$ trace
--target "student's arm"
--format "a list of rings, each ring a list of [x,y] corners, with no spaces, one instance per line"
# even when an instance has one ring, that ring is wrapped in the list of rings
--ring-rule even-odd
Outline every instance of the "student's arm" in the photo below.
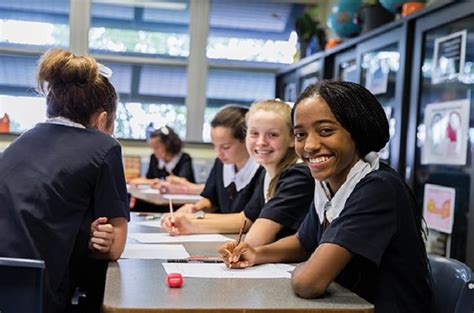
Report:
[[[178,235],[198,233],[238,233],[246,218],[243,213],[215,214],[206,214],[203,219],[196,219],[193,214],[178,214],[174,214],[174,220],[169,213],[163,216],[162,225],[171,235]],[[249,229],[252,223],[251,221],[247,219],[245,231]]]
[[[151,187],[159,189],[161,193],[180,194],[178,193],[185,194],[194,194],[198,195],[202,193],[205,185],[203,184],[198,184],[192,183],[183,178],[175,176],[167,176],[166,181],[161,182]],[[174,178],[180,178],[180,180],[175,180]],[[167,179],[170,177],[174,179]]]
[[[350,261],[352,256],[350,252],[344,248],[336,244],[328,243],[324,243],[319,246],[311,256],[308,261],[298,265],[292,273],[292,277],[291,280],[293,289],[297,295],[303,298],[314,298],[323,295],[329,285],[345,267]]]
[[[261,246],[274,242],[278,233],[283,227],[283,225],[268,219],[262,218],[258,218],[249,230],[245,237],[245,241],[252,247]]]
[[[113,218],[109,220],[105,217],[100,217],[91,224],[91,237],[89,243],[89,248],[92,252],[92,256],[99,259],[116,260],[121,257],[125,244],[127,235],[128,221],[124,218]]]
[[[197,211],[203,210],[206,211],[211,209],[212,208],[212,204],[210,200],[206,198],[202,198],[202,199],[194,203],[189,203],[184,205],[179,208],[176,212],[183,213],[194,213]]]
[[[240,243],[237,247],[235,241],[225,243],[219,250],[219,252],[223,258],[227,266],[233,268],[244,268],[258,264],[269,263],[288,262],[286,263],[299,262],[307,259],[310,255],[304,248],[296,235],[292,235],[281,239],[271,244],[259,247],[253,248],[246,242]]]

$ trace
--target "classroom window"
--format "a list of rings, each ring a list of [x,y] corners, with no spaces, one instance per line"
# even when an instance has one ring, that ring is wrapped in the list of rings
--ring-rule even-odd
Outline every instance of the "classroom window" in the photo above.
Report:
[[[92,53],[104,53],[134,55],[158,55],[162,57],[187,57],[189,53],[189,3],[184,1],[150,2],[145,5],[126,5],[106,4],[99,0],[95,0],[92,5],[92,20],[89,35],[89,46]]]
[[[120,138],[141,139],[145,139],[147,127],[152,123],[152,124],[155,129],[167,124],[174,129],[181,138],[184,138],[186,127],[186,107],[183,105],[177,105],[162,103],[150,103],[128,102],[120,102],[117,109],[117,114],[115,128],[115,135]]]
[[[208,73],[208,81],[206,94],[207,100],[204,116],[204,120],[202,137],[204,142],[210,142],[210,123],[215,115],[222,106],[229,104],[236,104],[250,106],[250,104],[258,100],[274,98],[275,92],[275,74],[270,72],[249,71],[242,70],[220,69],[210,69]]]
[[[210,142],[210,122],[219,109],[226,104],[238,104],[249,105],[257,100],[275,98],[275,74],[278,69],[293,62],[293,57],[296,52],[296,46],[297,38],[293,31],[295,18],[302,10],[302,6],[297,4],[250,0],[235,1],[221,0],[211,0],[209,24],[209,32],[206,53],[209,65],[206,95],[207,99],[204,115],[203,134],[202,138],[206,142]]]
[[[112,62],[102,62],[113,70],[111,81],[119,94],[120,102],[118,106],[115,131],[115,135],[120,138],[137,139],[145,139],[147,127],[151,125],[156,129],[164,125],[169,125],[184,139],[186,132],[186,108],[184,101],[187,86],[186,81],[186,67],[143,64],[131,64]]]
[[[186,134],[186,108],[184,104],[187,86],[186,67],[186,59],[189,53],[189,0],[175,0],[163,2],[151,1],[142,4],[137,2],[119,4],[104,0],[93,0],[91,11],[91,27],[89,33],[89,47],[92,54],[100,54],[99,60],[114,70],[111,80],[120,96],[120,101],[117,112],[115,135],[120,138],[145,139],[147,127],[151,126],[158,128],[166,124],[174,128],[179,135],[184,138]],[[115,62],[107,61],[116,55],[127,56],[121,61]],[[163,59],[172,59],[173,64],[163,64]],[[148,59],[143,61],[143,57]]]
[[[40,97],[17,96],[0,94],[0,118],[4,113],[8,113],[10,120],[10,132],[15,133],[21,133],[35,126],[37,123],[42,122],[46,119],[46,110],[45,99]]]
[[[56,46],[69,47],[69,1],[59,0],[2,0],[0,3],[0,45],[4,47],[11,47],[15,48],[28,47],[36,47],[40,46],[47,47]]]
[[[253,0],[231,1],[211,0],[210,27],[207,49],[207,57],[211,59],[219,59],[282,64],[292,64],[293,56],[296,52],[296,37],[291,35],[294,23],[295,12],[299,11],[299,6],[294,4],[265,2]]]

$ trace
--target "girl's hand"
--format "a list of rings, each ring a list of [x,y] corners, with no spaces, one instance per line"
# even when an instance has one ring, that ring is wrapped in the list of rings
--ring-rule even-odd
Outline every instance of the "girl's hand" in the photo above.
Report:
[[[224,261],[225,265],[229,268],[244,268],[252,266],[255,264],[256,254],[256,250],[249,245],[245,242],[241,242],[238,246],[236,241],[229,241],[220,247],[218,251]]]
[[[89,249],[97,252],[106,253],[110,251],[114,238],[114,228],[112,224],[106,222],[109,220],[105,217],[98,217],[95,221],[91,223],[90,232]]]
[[[161,225],[171,236],[177,235],[193,234],[193,228],[190,219],[184,214],[175,213],[173,218],[169,213],[162,215]]]
[[[173,194],[186,194],[188,191],[188,187],[184,185],[178,184],[169,183],[168,181],[164,181],[159,184],[158,188],[162,194],[170,193]]]

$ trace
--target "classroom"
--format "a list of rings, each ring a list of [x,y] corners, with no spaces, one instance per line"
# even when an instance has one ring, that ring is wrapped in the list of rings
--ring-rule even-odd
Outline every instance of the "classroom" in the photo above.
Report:
[[[0,9],[0,237],[0,313],[218,312],[395,312],[474,313],[474,25],[474,0],[1,0]]]

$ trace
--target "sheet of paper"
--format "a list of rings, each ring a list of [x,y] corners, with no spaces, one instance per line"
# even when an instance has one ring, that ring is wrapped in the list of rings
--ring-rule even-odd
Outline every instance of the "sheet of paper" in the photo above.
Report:
[[[185,277],[216,278],[289,278],[292,277],[290,273],[295,267],[287,264],[264,264],[251,267],[244,269],[229,269],[224,264],[192,263],[161,263],[167,273],[177,272],[182,274]]]
[[[190,256],[185,249],[183,245],[174,245],[140,244],[135,244],[127,242],[123,253],[122,254],[121,258],[146,259],[181,259],[186,258]]]
[[[161,223],[160,219],[156,219],[158,220],[145,221],[135,222],[136,225],[146,226],[148,227],[152,227],[161,228]]]
[[[127,190],[134,189],[149,189],[151,188],[149,184],[128,184],[127,185],[126,184]]]
[[[148,189],[144,189],[140,191],[141,193],[146,194],[160,194],[160,191],[157,189],[150,188]]]
[[[129,233],[128,236],[140,242],[145,243],[167,243],[190,242],[224,242],[234,240],[219,234],[211,234],[193,235],[171,236],[166,233]]]
[[[177,194],[163,194],[162,196],[163,198],[169,200],[167,199],[183,201],[196,202],[202,199],[203,198],[199,195],[178,194]]]

